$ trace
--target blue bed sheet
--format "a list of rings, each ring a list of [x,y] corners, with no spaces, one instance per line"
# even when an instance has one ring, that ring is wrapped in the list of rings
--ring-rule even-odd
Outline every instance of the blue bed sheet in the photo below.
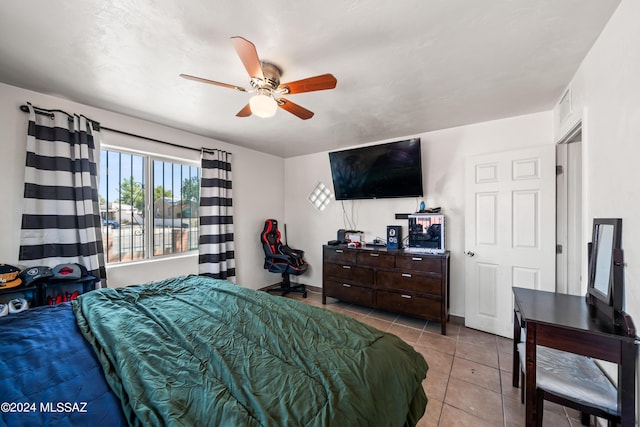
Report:
[[[59,305],[34,308],[24,312],[0,318],[0,406],[0,426],[123,426],[127,425],[118,399],[111,391],[105,380],[102,369],[91,346],[80,333],[70,303],[64,303]]]

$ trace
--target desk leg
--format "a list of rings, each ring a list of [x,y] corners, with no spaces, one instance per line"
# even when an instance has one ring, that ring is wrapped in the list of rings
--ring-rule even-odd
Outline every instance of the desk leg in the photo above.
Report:
[[[518,353],[517,349],[517,345],[521,339],[521,329],[517,313],[514,308],[514,317],[513,321],[514,327],[513,339],[512,378],[512,386],[516,388],[520,386],[524,387],[524,383],[520,385],[520,366]]]
[[[635,425],[635,399],[636,357],[636,345],[632,342],[621,342],[621,363],[618,368],[618,404],[621,409],[621,427],[631,427]]]
[[[527,323],[526,346],[526,369],[525,379],[526,383],[525,406],[525,425],[528,427],[536,427],[537,409],[542,410],[542,408],[536,408],[536,324]]]

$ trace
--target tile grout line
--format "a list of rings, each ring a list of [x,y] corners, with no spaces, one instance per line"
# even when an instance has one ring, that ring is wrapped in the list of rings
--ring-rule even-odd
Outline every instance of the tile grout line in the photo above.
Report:
[[[447,393],[452,376],[453,368],[453,364],[455,361],[458,350],[458,344],[461,342],[467,342],[465,341],[460,341],[460,335],[458,334],[456,338],[456,344],[453,356],[452,364],[448,378],[447,385],[445,393],[445,398],[443,401],[443,410],[445,404],[444,400],[446,400]],[[502,393],[502,385],[500,382],[500,390],[499,395],[503,418],[503,425],[505,425],[506,421],[505,411],[504,406],[504,397]],[[469,415],[483,420],[489,422],[487,419],[480,417],[476,414],[468,412],[464,408],[460,408],[447,404]],[[460,381],[483,388],[489,391],[493,391],[481,385],[467,382],[463,379],[457,379]],[[495,341],[495,347],[496,357],[498,356],[498,352],[497,337]],[[498,378],[501,382],[501,374],[498,360]],[[476,363],[480,362],[475,362],[460,356],[460,359],[467,360]],[[484,366],[495,369],[496,368],[482,364]],[[437,427],[448,427],[446,426],[439,426],[439,423]]]
[[[441,410],[438,416],[438,421],[436,425],[439,427],[447,427],[445,426],[440,426],[440,422],[442,418],[442,414],[446,403],[445,403],[451,380],[451,376],[453,368],[453,362],[455,359],[455,355],[457,351],[457,347],[459,342],[459,332],[455,339],[455,344],[452,356],[452,361],[447,377],[447,385],[446,385],[443,397]]]
[[[497,334],[495,339],[496,345],[496,356],[498,359],[498,370],[499,378],[500,392],[503,420],[503,427],[507,427],[507,416],[505,404],[505,398],[503,386],[503,371],[500,364],[500,349]]]

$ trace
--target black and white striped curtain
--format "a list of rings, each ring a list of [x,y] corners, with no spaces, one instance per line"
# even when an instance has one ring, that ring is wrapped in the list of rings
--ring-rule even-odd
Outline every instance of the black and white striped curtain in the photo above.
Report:
[[[234,236],[233,231],[232,182],[231,162],[232,154],[219,150],[203,150],[201,162],[200,206],[199,211],[200,220],[199,233],[199,274],[211,277],[233,281],[236,275],[235,270]]]
[[[86,267],[90,274],[100,279],[96,287],[106,287],[106,274],[101,229],[98,194],[98,170],[96,158],[99,154],[99,133],[87,118],[58,111],[37,114],[29,104],[29,114],[23,212],[20,241],[19,260],[28,267],[40,265],[52,267],[64,263],[77,263]]]

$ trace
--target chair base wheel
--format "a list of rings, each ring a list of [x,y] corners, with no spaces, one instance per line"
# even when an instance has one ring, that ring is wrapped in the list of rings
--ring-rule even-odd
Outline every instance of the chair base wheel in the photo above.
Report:
[[[290,293],[301,293],[303,298],[307,298],[307,291],[304,284],[296,284],[292,285],[286,282],[280,283],[279,287],[274,287],[265,290],[269,293],[274,292],[279,292],[280,296],[284,296]]]

